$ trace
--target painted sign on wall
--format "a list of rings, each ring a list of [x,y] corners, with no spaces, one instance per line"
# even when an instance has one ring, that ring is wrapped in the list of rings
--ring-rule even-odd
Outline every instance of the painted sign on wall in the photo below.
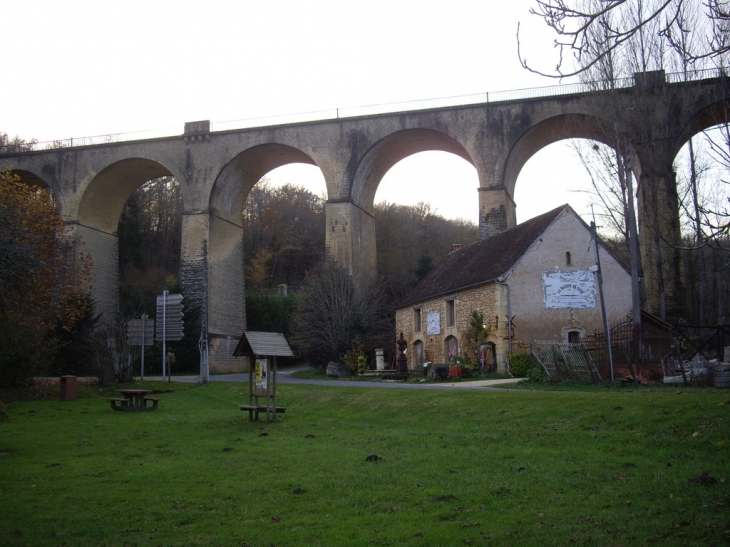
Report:
[[[546,309],[559,309],[570,308],[575,309],[596,308],[596,284],[593,272],[587,270],[569,271],[549,270],[542,273],[543,279],[544,301]]]
[[[440,312],[437,311],[433,312],[429,312],[427,316],[427,335],[436,335],[440,334]]]

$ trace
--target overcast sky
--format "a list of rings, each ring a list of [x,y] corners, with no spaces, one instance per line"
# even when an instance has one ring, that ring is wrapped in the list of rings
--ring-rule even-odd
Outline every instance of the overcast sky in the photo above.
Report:
[[[160,129],[179,135],[186,121],[205,120],[221,122],[275,115],[553,85],[560,82],[536,76],[521,68],[517,57],[517,22],[522,24],[523,49],[529,61],[546,69],[553,65],[552,35],[541,20],[528,12],[533,0],[386,0],[198,1],[126,0],[122,2],[58,0],[0,0],[0,18],[5,42],[0,91],[0,132],[41,141],[67,138]],[[477,174],[469,163],[450,154],[433,152],[414,155],[397,164],[384,178],[375,199],[399,203],[429,202],[445,217],[478,220]],[[586,176],[565,144],[558,143],[545,148],[528,162],[518,179],[515,199],[520,222],[568,201],[583,215],[588,211],[585,197],[570,191],[587,187]],[[291,165],[270,174],[274,181],[308,185],[320,195],[325,186],[317,168]]]

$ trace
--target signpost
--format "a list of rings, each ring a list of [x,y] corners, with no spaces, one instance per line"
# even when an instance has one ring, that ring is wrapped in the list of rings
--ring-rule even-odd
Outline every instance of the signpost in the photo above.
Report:
[[[128,321],[127,326],[127,334],[128,344],[142,346],[141,353],[141,379],[144,380],[144,367],[145,351],[144,346],[152,346],[154,339],[154,330],[155,320],[149,320],[147,315],[143,314],[140,319],[133,319]]]
[[[162,342],[163,347],[162,350],[163,359],[162,363],[163,381],[166,373],[166,343],[168,340],[175,341],[183,339],[183,308],[182,303],[183,297],[179,294],[174,294],[170,295],[168,291],[163,291],[163,295],[157,297],[157,318],[162,317],[162,321],[157,321],[156,339]]]

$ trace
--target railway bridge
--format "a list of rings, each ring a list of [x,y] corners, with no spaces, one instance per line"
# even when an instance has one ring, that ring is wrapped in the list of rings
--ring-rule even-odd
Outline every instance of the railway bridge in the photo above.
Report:
[[[638,185],[639,240],[650,312],[665,310],[670,319],[681,311],[679,254],[671,243],[679,240],[678,201],[673,162],[679,150],[694,134],[728,120],[730,89],[726,75],[703,73],[689,80],[659,71],[637,74],[611,91],[582,84],[493,95],[486,94],[386,112],[340,111],[321,119],[212,131],[208,121],[186,123],[181,135],[133,140],[55,142],[50,148],[22,152],[0,151],[0,169],[10,169],[28,183],[49,187],[74,235],[82,237],[94,263],[92,293],[105,317],[112,317],[118,302],[118,224],[125,202],[138,187],[156,177],[172,176],[179,182],[184,202],[180,278],[189,295],[200,300],[203,274],[203,240],[208,241],[208,301],[211,370],[231,370],[235,365],[226,341],[239,337],[246,323],[242,233],[242,210],[249,191],[263,175],[284,164],[301,163],[318,166],[326,182],[326,244],[329,254],[348,267],[362,287],[376,278],[375,193],[384,174],[399,161],[414,153],[437,150],[456,154],[475,166],[478,177],[479,232],[482,239],[516,225],[514,188],[522,166],[541,148],[565,138],[591,138],[613,147],[623,138]],[[444,181],[444,195],[449,192],[448,181]]]

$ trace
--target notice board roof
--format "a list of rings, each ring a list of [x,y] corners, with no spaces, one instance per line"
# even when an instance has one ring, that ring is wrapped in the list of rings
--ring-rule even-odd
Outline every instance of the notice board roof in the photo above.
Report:
[[[233,354],[235,357],[244,356],[259,356],[294,357],[293,353],[282,333],[245,331],[242,336]]]

